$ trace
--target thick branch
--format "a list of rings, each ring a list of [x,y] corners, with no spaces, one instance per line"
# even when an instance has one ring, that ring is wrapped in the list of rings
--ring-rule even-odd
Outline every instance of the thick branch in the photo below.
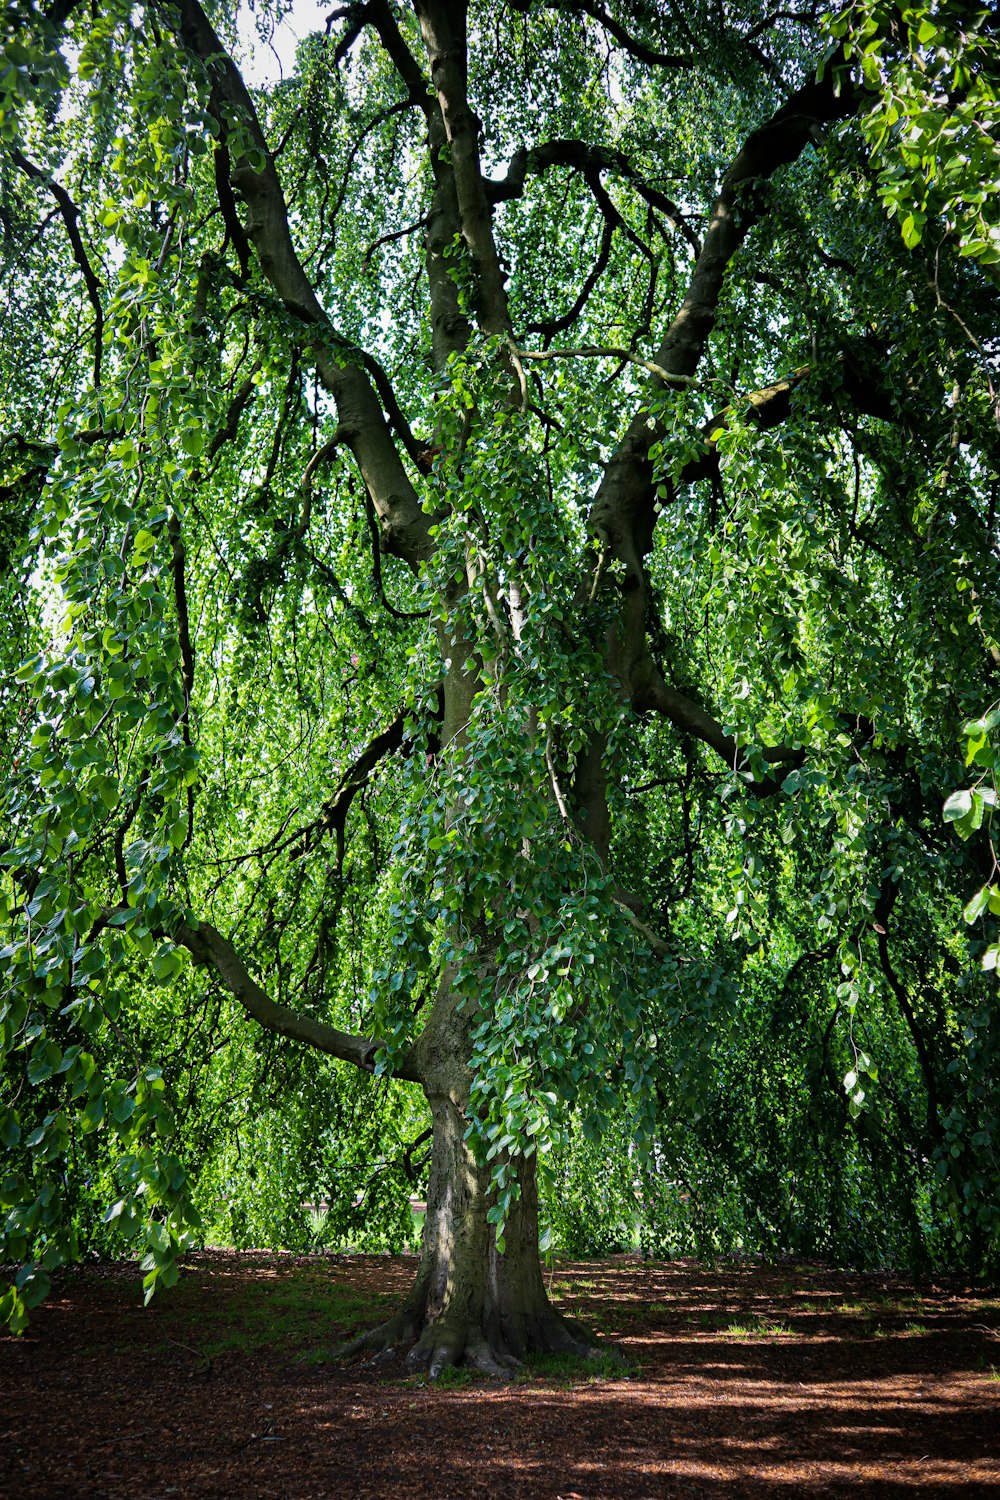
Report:
[[[467,94],[467,53],[466,10],[464,0],[416,0],[417,11],[451,158],[462,235],[470,251],[476,274],[480,324],[487,333],[510,334],[511,328],[507,297],[492,230],[492,216],[482,175],[478,147],[480,123],[470,106]]]
[[[427,124],[428,149],[435,190],[426,220],[425,262],[430,298],[433,355],[436,370],[444,370],[450,356],[466,347],[471,330],[469,321],[463,310],[448,258],[462,227],[454,171],[442,113],[418,64],[406,44],[387,0],[367,0],[367,14],[412,101],[423,110]]]
[[[605,171],[630,181],[645,202],[662,213],[672,227],[682,234],[696,255],[700,254],[701,244],[679,208],[667,195],[647,182],[626,153],[613,148],[574,139],[555,139],[526,150],[522,148],[512,157],[506,177],[500,180],[486,180],[484,186],[488,199],[493,203],[522,197],[527,176],[542,174],[551,167],[558,166],[580,173],[593,189]]]
[[[253,146],[232,161],[231,181],[247,205],[247,236],[255,250],[262,270],[289,312],[318,331],[311,355],[324,387],[333,395],[349,446],[371,494],[380,519],[384,548],[404,559],[414,570],[433,553],[429,525],[391,436],[384,413],[364,367],[365,355],[335,334],[296,253],[289,230],[286,204],[275,165],[246,86],[197,0],[177,0],[176,10],[163,3],[163,18],[171,26],[179,13],[181,39],[186,48],[203,62],[213,84],[211,104],[224,146],[232,140],[227,118],[234,112],[244,119]]]
[[[714,750],[731,771],[744,772],[749,768],[748,750],[725,732],[721,724],[699,704],[666,684],[651,657],[647,656],[637,671],[633,694],[633,705],[637,711],[655,711],[668,719],[682,732],[700,740]],[[763,757],[768,765],[791,769],[804,763],[805,753],[801,748],[779,746],[763,748]],[[781,776],[769,776],[755,787],[758,794],[776,792],[785,773],[784,769]]]
[[[174,943],[187,949],[196,965],[211,967],[247,1013],[265,1029],[314,1048],[370,1072],[382,1044],[376,1039],[347,1033],[273,1001],[253,978],[233,945],[211,924],[202,921],[192,925],[181,922],[172,933]],[[396,1069],[396,1076],[416,1081],[416,1076],[405,1063]]]
[[[829,68],[822,82],[806,84],[765,124],[752,133],[727,173],[710,215],[708,230],[684,299],[655,356],[655,363],[673,375],[694,375],[715,324],[726,271],[748,232],[764,212],[762,200],[749,186],[756,180],[765,180],[800,155],[819,125],[852,114],[858,106],[855,94],[846,85],[839,95],[834,92],[833,71]],[[651,541],[654,493],[648,448],[661,434],[638,412],[607,468],[592,509],[592,525],[631,570],[638,571]]]

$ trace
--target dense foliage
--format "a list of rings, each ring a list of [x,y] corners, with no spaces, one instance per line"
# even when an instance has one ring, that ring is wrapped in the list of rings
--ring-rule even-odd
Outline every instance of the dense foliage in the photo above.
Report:
[[[1000,118],[996,21],[980,5],[857,3],[824,18],[817,4],[587,3],[347,3],[302,42],[290,77],[247,91],[231,58],[249,55],[229,1],[17,8],[0,67],[3,288],[0,316],[0,1044],[0,1261],[23,1263],[1,1306],[18,1328],[64,1259],[127,1242],[142,1251],[148,1289],[175,1280],[178,1251],[210,1234],[243,1243],[404,1245],[414,1234],[407,1198],[428,1188],[431,1017],[460,1037],[467,1147],[490,1170],[488,1217],[500,1247],[531,1162],[541,1167],[543,1245],[820,1254],[842,1261],[996,1269],[1000,1220],[996,964],[1000,885],[992,842],[1000,638],[997,519]],[[261,46],[283,7],[255,7]]]

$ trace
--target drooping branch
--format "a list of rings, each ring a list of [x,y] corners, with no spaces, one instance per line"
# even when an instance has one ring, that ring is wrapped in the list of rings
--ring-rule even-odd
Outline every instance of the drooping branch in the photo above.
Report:
[[[662,213],[669,224],[686,239],[696,256],[700,254],[701,243],[679,206],[658,188],[649,183],[625,152],[603,145],[596,145],[576,139],[555,139],[537,145],[529,150],[522,148],[512,157],[505,179],[484,181],[484,189],[492,204],[522,197],[528,175],[541,175],[554,165],[579,173],[593,190],[605,172],[629,181],[648,205]]]
[[[367,6],[363,3],[350,3],[331,12],[326,17],[325,26],[326,36],[330,38],[333,25],[340,20],[346,20],[348,24],[338,40],[332,59],[332,66],[335,70],[350,51],[365,27]]]
[[[399,229],[389,231],[377,237],[366,249],[362,262],[362,272],[367,272],[376,251],[385,245],[395,243],[414,234],[419,230],[426,228],[427,216],[423,216],[414,223]]]
[[[344,860],[346,821],[353,802],[368,784],[375,769],[385,758],[399,750],[404,744],[407,715],[401,712],[385,730],[376,736],[345,772],[332,797],[324,804],[320,816],[308,829],[301,831],[303,853],[307,852],[317,841],[331,833],[335,836],[337,851],[337,871],[342,869]]]
[[[232,149],[231,180],[247,207],[246,231],[264,274],[288,311],[316,332],[310,352],[322,385],[333,395],[348,444],[364,478],[379,515],[384,548],[401,557],[414,571],[433,551],[428,522],[392,438],[384,412],[366,370],[364,354],[334,331],[297,255],[289,229],[287,208],[275,164],[244,82],[197,0],[177,0],[176,9],[161,0],[164,24],[177,26],[183,46],[204,64],[212,85],[210,107],[219,129],[220,143]],[[243,121],[249,144],[233,151],[234,136],[229,123],[233,113]]]
[[[595,0],[546,0],[547,8],[573,14],[577,13],[590,16],[611,36],[621,49],[637,60],[652,66],[669,69],[687,69],[695,66],[696,58],[692,55],[660,52],[642,41],[629,31]],[[531,0],[509,0],[514,11],[528,11]]]
[[[752,132],[726,174],[712,210],[705,238],[679,309],[664,335],[654,361],[668,375],[693,378],[717,319],[726,273],[748,232],[764,213],[763,198],[754,185],[798,158],[820,124],[849,115],[858,102],[848,82],[837,93],[829,70],[822,82],[806,84],[762,126]],[[650,650],[647,637],[651,599],[643,560],[651,547],[656,517],[656,480],[650,454],[651,446],[666,436],[666,426],[643,406],[636,413],[606,466],[591,509],[590,524],[600,543],[602,558],[625,564],[618,623],[607,639],[607,664],[626,698],[672,716],[680,712]],[[743,752],[711,722],[700,722],[700,736],[738,770]],[[595,802],[590,782],[600,783],[602,773],[587,772],[578,778],[582,805]],[[665,393],[672,384],[653,374],[651,384],[657,394]],[[580,765],[601,764],[597,744]]]
[[[186,556],[180,517],[172,510],[168,522],[168,532],[171,548],[171,568],[181,661],[181,682],[183,697],[183,709],[180,717],[184,746],[191,747],[191,703],[194,686],[195,654],[190,629],[185,570]],[[188,824],[184,847],[188,846],[193,836],[194,822],[194,784],[189,784],[186,789],[187,818]]]
[[[601,241],[597,256],[586,277],[574,302],[565,314],[555,318],[527,324],[526,333],[540,333],[546,341],[556,335],[573,327],[582,313],[599,281],[604,274],[610,261],[615,226],[605,220],[602,229]]]
[[[646,658],[643,671],[637,674],[632,701],[637,712],[653,711],[666,718],[684,733],[698,739],[713,749],[732,772],[746,772],[750,763],[749,751],[724,730],[721,724],[697,702],[666,684],[651,658]],[[800,747],[776,746],[762,748],[763,759],[768,765],[783,768],[780,776],[769,775],[754,788],[758,795],[776,791],[787,771],[803,764],[806,752]]]
[[[821,82],[807,83],[763,125],[751,133],[727,173],[710,215],[708,229],[680,309],[667,330],[654,362],[673,375],[694,375],[716,321],[727,269],[747,234],[764,212],[760,194],[751,190],[751,183],[770,178],[779,168],[796,160],[821,124],[845,117],[857,109],[857,96],[848,84],[836,91],[830,69]],[[641,559],[651,543],[654,493],[648,449],[662,435],[642,411],[636,415],[606,469],[592,509],[591,524],[633,573],[641,571]]]
[[[896,972],[890,955],[887,925],[899,894],[899,887],[887,879],[883,883],[874,912],[874,924],[881,967],[910,1032],[918,1059],[926,1091],[926,1125],[928,1134],[937,1146],[943,1142],[938,1095],[937,1077],[925,1038],[909,999],[906,988]]]
[[[402,621],[406,621],[429,617],[430,609],[409,611],[400,609],[390,601],[386,593],[382,567],[380,540],[376,515],[370,497],[365,493],[365,507],[366,517],[371,535],[372,549],[371,555],[373,579],[381,603],[391,616]]]
[[[387,372],[379,360],[366,351],[363,355],[363,363],[379,396],[389,423],[413,463],[419,468],[422,445],[415,437],[400,404]]]
[[[334,227],[334,233],[347,192],[354,163],[366,140],[373,131],[397,114],[406,112],[413,107],[416,101],[410,97],[390,105],[376,113],[355,139],[341,169],[341,179],[336,198],[328,216],[330,222]]]
[[[172,932],[173,942],[187,949],[196,965],[212,968],[243,1009],[266,1030],[289,1038],[365,1070],[371,1072],[382,1043],[377,1039],[345,1032],[272,1000],[252,976],[234,946],[210,923],[200,921],[192,925],[181,921]],[[404,1060],[394,1070],[396,1076],[418,1082],[417,1075]]]
[[[609,358],[632,363],[658,377],[664,384],[680,387],[688,387],[696,383],[693,377],[672,374],[662,367],[635,354],[631,351],[617,346],[586,346],[551,349],[543,351],[530,351],[518,350],[518,356],[523,361],[548,361],[561,358]]]
[[[207,462],[211,463],[226,444],[235,441],[238,435],[240,419],[257,392],[257,388],[252,378],[248,378],[242,384],[230,402],[223,423],[213,436],[207,451]]]
[[[273,845],[269,852],[279,852],[283,849],[297,845],[304,855],[328,834],[334,833],[338,852],[337,871],[342,868],[345,850],[346,820],[355,798],[365,789],[378,765],[389,756],[401,750],[405,756],[412,752],[413,744],[405,729],[410,716],[402,710],[386,728],[374,737],[343,774],[335,791],[322,807],[319,817],[284,837],[279,844]],[[438,716],[443,712],[443,697],[439,689]]]
[[[55,200],[64,223],[74,259],[79,269],[94,312],[94,386],[99,387],[101,383],[104,319],[100,285],[89,258],[79,228],[80,211],[66,190],[53,177],[27,158],[16,146],[12,151],[12,158],[19,169],[32,179],[45,184]],[[59,6],[60,18],[67,17],[73,6]]]

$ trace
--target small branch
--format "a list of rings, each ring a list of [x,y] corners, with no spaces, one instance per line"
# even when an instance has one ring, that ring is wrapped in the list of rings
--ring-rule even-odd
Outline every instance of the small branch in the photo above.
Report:
[[[310,526],[312,503],[312,481],[316,470],[333,456],[337,449],[345,440],[338,427],[337,432],[312,455],[303,474],[301,485],[303,500],[300,516],[293,533],[295,540],[300,542],[306,535]]]
[[[178,626],[178,640],[181,657],[181,677],[184,705],[181,717],[182,736],[186,747],[191,747],[190,716],[195,670],[195,653],[190,632],[185,576],[186,555],[180,521],[176,512],[171,512],[168,524],[168,533],[171,545],[171,565]],[[194,786],[190,783],[186,789],[188,827],[183,847],[188,848],[193,837],[194,825]]]
[[[626,349],[615,346],[581,346],[577,347],[553,349],[541,352],[518,351],[521,361],[545,361],[558,358],[611,358],[636,364],[668,385],[684,388],[697,385],[697,381],[691,376],[673,374],[657,364],[638,356]]]
[[[398,714],[388,727],[374,738],[343,775],[334,795],[323,805],[319,818],[290,834],[279,848],[285,848],[299,842],[302,854],[308,853],[320,837],[332,831],[336,836],[338,849],[337,872],[341,870],[343,862],[346,819],[354,799],[367,785],[377,765],[389,755],[401,750],[408,755],[412,749],[412,743],[404,733],[408,715],[404,710]],[[439,711],[443,698],[439,692]]]
[[[605,221],[602,232],[601,243],[597,258],[587,276],[576,300],[567,313],[556,319],[527,324],[526,332],[541,334],[546,340],[572,327],[585,308],[593,291],[608,265],[614,237],[614,225]]]
[[[232,190],[230,152],[223,138],[213,152],[213,165],[216,194],[226,231],[226,239],[233,245],[239,264],[241,280],[247,281],[250,256],[250,244],[240,216]]]
[[[182,667],[182,686],[184,697],[184,708],[183,717],[186,743],[190,743],[188,731],[191,698],[194,684],[195,655],[190,633],[185,577],[185,566],[186,556],[179,516],[172,511],[168,523],[168,533],[171,545],[171,561],[175,602],[178,619],[178,635]]]
[[[651,657],[647,657],[636,677],[633,690],[633,704],[637,711],[655,711],[669,719],[676,727],[700,740],[714,750],[731,770],[738,772],[746,769],[748,761],[747,749],[725,732],[721,724],[699,704],[666,684]],[[783,746],[763,748],[763,758],[771,766],[793,769],[805,761],[805,749]],[[775,775],[755,784],[758,795],[769,795],[778,790],[783,778]]]
[[[386,595],[382,568],[381,537],[377,515],[370,495],[366,488],[365,493],[365,511],[371,537],[373,580],[380,599],[387,612],[395,618],[401,620],[428,618],[430,610],[409,611],[401,610],[390,601]]]
[[[552,739],[551,731],[546,735],[545,750],[545,758],[551,784],[561,818],[567,826],[572,826],[572,819],[559,783],[552,755]]]
[[[638,916],[625,902],[615,898],[613,903],[631,925],[642,937],[656,955],[662,958],[669,957],[672,951],[669,945],[665,942],[645,923]]]
[[[375,240],[368,248],[363,259],[361,269],[363,273],[367,271],[375,251],[384,245],[395,242],[413,234],[418,230],[425,227],[427,222],[427,218],[425,214],[413,224],[400,229],[386,233]]]
[[[943,1138],[940,1115],[936,1074],[927,1044],[904,986],[893,966],[889,950],[889,936],[886,928],[898,896],[898,889],[888,879],[883,884],[873,915],[880,965],[905,1021],[915,1047],[926,1092],[926,1125],[928,1134],[937,1145],[941,1145]]]
[[[594,0],[546,0],[547,8],[571,14],[575,11],[587,14],[599,24],[618,44],[620,48],[638,60],[653,66],[669,69],[689,69],[695,65],[696,58],[690,55],[662,53],[641,41],[628,31]],[[531,0],[511,0],[512,8],[519,11],[527,11]]]
[[[213,437],[207,451],[206,462],[211,463],[227,442],[235,441],[238,435],[240,419],[257,390],[253,380],[248,378],[242,384],[239,390],[230,402],[224,422]]]
[[[361,354],[362,362],[374,385],[389,424],[398,436],[412,462],[419,468],[421,463],[419,457],[423,445],[417,441],[397,399],[394,388],[384,367],[374,355],[364,350]]]
[[[12,152],[13,161],[27,176],[46,185],[56,201],[67,232],[74,258],[81,273],[95,316],[94,386],[99,387],[101,383],[104,314],[100,293],[100,286],[91,264],[79,230],[80,211],[64,188],[52,177],[26,157],[15,147]]]
[[[660,211],[672,228],[684,237],[697,257],[701,251],[701,242],[677,204],[658,188],[648,183],[624,151],[571,138],[557,138],[528,149],[521,147],[513,154],[506,177],[500,180],[484,179],[484,188],[490,202],[494,204],[522,196],[527,175],[541,175],[552,166],[564,167],[583,176],[605,216],[609,214],[609,200],[600,180],[603,173],[610,173],[629,181],[649,207]],[[610,211],[616,225],[626,227],[617,210],[610,206]]]

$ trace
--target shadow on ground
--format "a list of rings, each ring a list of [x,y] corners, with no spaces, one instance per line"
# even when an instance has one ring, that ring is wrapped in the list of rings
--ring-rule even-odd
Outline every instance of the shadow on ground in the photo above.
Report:
[[[1000,1300],[948,1284],[838,1274],[810,1264],[771,1269],[747,1262],[710,1269],[693,1262],[651,1266],[629,1258],[557,1267],[552,1295],[623,1353],[632,1370],[627,1379],[597,1379],[550,1364],[506,1385],[458,1377],[444,1388],[406,1379],[400,1367],[341,1366],[301,1358],[380,1318],[409,1285],[414,1258],[284,1256],[209,1252],[193,1257],[177,1290],[144,1310],[135,1266],[96,1267],[67,1272],[23,1339],[0,1339],[0,1495],[15,1500],[233,1495],[291,1500],[362,1497],[624,1500],[690,1495],[904,1496],[919,1491],[1000,1496]]]

